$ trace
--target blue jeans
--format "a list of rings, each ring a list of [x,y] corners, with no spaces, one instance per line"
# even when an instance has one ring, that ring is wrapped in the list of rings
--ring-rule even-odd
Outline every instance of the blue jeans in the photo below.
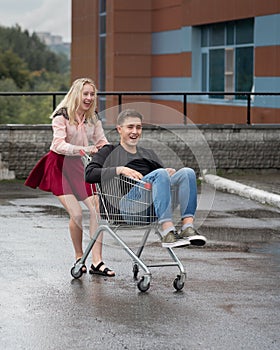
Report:
[[[120,210],[124,218],[129,224],[131,221],[130,215],[136,216],[138,213],[139,217],[144,211],[148,217],[151,206],[153,206],[157,219],[160,224],[165,222],[172,221],[172,212],[179,204],[180,210],[181,218],[194,217],[197,206],[197,194],[196,175],[193,169],[189,168],[182,168],[170,177],[168,173],[165,169],[158,169],[144,176],[142,180],[152,184],[152,195],[150,199],[148,194],[143,185],[134,187],[120,200]],[[139,207],[139,202],[142,205]]]

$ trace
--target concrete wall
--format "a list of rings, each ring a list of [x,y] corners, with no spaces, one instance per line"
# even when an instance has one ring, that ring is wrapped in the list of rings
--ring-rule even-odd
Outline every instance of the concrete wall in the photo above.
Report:
[[[155,149],[166,165],[178,168],[183,165],[194,167],[199,175],[203,169],[240,170],[257,169],[255,170],[280,169],[280,125],[257,125],[253,126],[241,125],[203,125],[197,126],[189,125],[185,127],[173,127],[163,128],[150,126],[143,131],[142,145]],[[25,179],[40,157],[48,152],[52,137],[52,130],[50,125],[0,125],[0,179]],[[110,142],[117,142],[118,136],[113,128],[104,128]]]

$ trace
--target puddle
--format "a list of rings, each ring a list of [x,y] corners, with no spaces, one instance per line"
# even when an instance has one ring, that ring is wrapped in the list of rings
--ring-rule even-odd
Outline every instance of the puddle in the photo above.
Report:
[[[253,253],[257,253],[264,254],[270,256],[272,261],[276,267],[280,268],[280,241],[275,241],[277,242],[272,242],[260,244],[255,245],[249,249],[249,252]]]
[[[50,205],[33,205],[32,207],[28,206],[21,206],[21,212],[28,214],[36,212],[37,213],[41,213],[46,215],[64,217],[68,217],[68,213],[66,211],[63,207],[54,206]]]
[[[250,247],[250,252],[256,252],[265,254],[269,254],[277,256],[280,258],[280,242],[273,242],[271,243],[265,243],[260,245],[256,245],[251,248]]]
[[[280,212],[272,210],[270,210],[254,208],[253,210],[251,209],[244,210],[224,211],[210,211],[208,218],[226,218],[232,216],[240,217],[242,218],[263,219],[272,218],[279,219],[279,224],[280,222]]]
[[[268,210],[260,209],[255,209],[253,210],[244,210],[232,211],[228,211],[227,213],[241,217],[246,218],[257,218],[255,219],[264,218],[278,218],[280,223],[280,212]]]

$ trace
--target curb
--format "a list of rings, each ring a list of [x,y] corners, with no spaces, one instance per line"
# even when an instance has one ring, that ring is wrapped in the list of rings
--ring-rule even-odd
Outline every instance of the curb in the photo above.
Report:
[[[216,175],[208,174],[203,174],[203,180],[207,183],[213,186],[215,189],[225,191],[234,194],[257,201],[263,204],[268,204],[272,206],[276,207],[280,209],[280,195],[275,194],[262,190],[257,189],[253,187],[242,184],[238,182],[220,177]]]

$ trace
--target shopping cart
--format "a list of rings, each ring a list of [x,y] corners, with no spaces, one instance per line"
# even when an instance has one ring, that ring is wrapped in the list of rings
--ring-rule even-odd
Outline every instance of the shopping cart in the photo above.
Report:
[[[150,264],[145,264],[141,257],[151,232],[154,231],[161,241],[162,236],[159,230],[157,219],[153,208],[152,197],[151,184],[122,176],[115,176],[115,177],[100,184],[96,184],[96,189],[99,200],[98,228],[88,244],[82,258],[71,268],[71,274],[76,280],[83,275],[82,268],[92,248],[101,232],[110,234],[128,254],[133,260],[133,278],[138,281],[137,286],[141,292],[146,292],[149,288],[152,275],[149,268],[154,267],[176,266],[180,270],[173,282],[173,287],[178,291],[183,289],[186,277],[186,273],[181,262],[174,252],[172,248],[161,248],[167,250],[171,258],[171,262],[161,262]],[[136,252],[129,247],[120,236],[118,232],[125,229],[142,231],[144,233]],[[136,192],[136,199],[131,200],[127,200],[125,195],[132,190]],[[143,269],[143,276],[138,280],[139,269]],[[137,199],[137,191],[142,191],[141,199]]]

